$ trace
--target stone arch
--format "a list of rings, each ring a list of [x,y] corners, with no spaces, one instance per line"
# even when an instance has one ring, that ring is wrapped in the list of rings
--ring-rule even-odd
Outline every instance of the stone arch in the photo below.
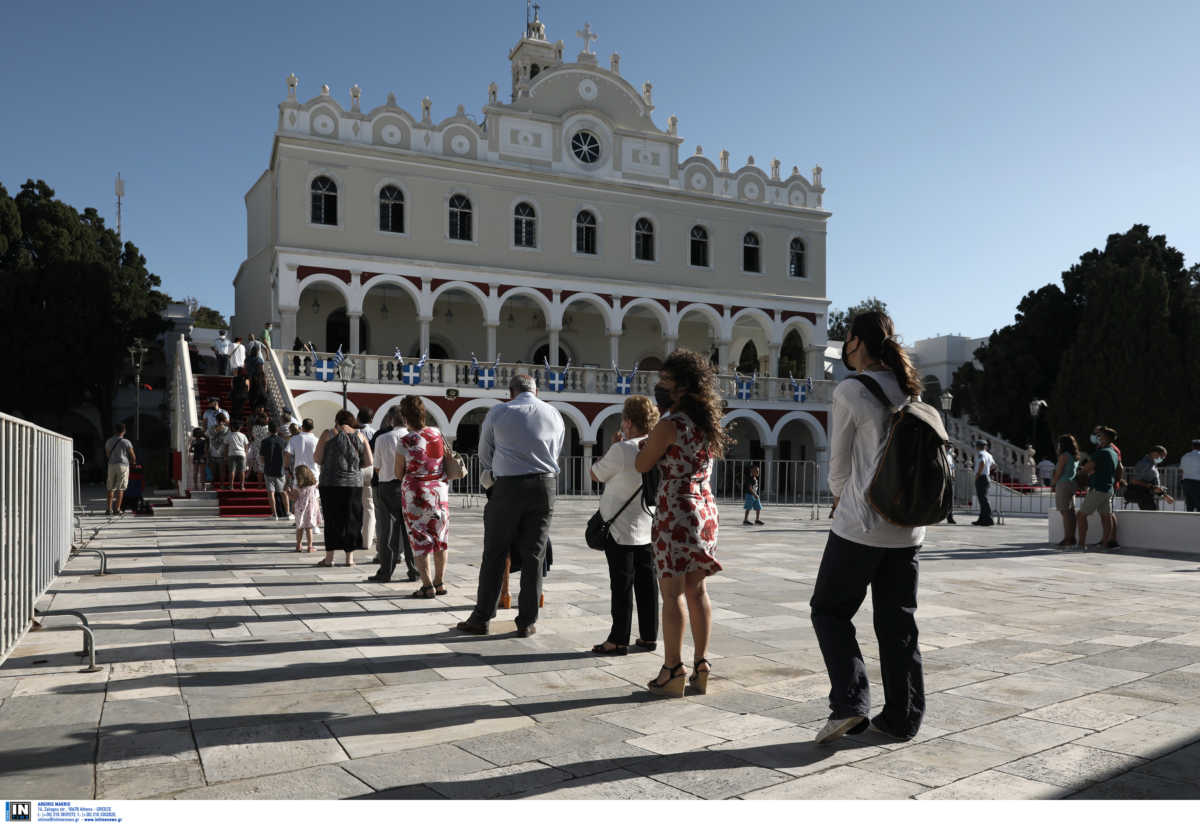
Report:
[[[779,339],[775,337],[776,328],[776,324],[764,310],[752,307],[747,307],[740,310],[731,317],[731,329],[736,326],[739,321],[746,318],[752,318],[757,321],[765,335],[768,342],[779,342]]]
[[[430,400],[424,403],[427,416],[433,418],[438,429],[447,437],[453,437],[450,431],[450,420],[440,406]],[[384,418],[389,410],[398,405],[406,395],[400,394],[394,396],[379,407],[371,424],[377,429],[381,428]],[[426,401],[426,397],[422,397],[422,401]]]
[[[346,303],[347,311],[361,311],[362,301],[361,290],[356,290],[336,276],[326,273],[314,273],[297,282],[297,305],[299,305],[304,292],[307,288],[319,285],[325,285],[330,286],[340,293]]]
[[[468,401],[455,410],[449,421],[448,425],[449,429],[444,431],[449,435],[456,436],[459,425],[471,411],[478,409],[488,409],[502,402],[497,398],[476,398]]]
[[[312,418],[315,425],[314,433],[319,436],[321,432],[332,426],[334,416],[342,407],[342,399],[341,394],[325,390],[312,390],[297,395],[294,399],[295,406],[301,418]],[[346,409],[357,415],[358,407],[349,397],[346,402]]]
[[[498,323],[498,309],[492,307],[489,297],[478,287],[468,282],[455,280],[441,284],[429,295],[429,302],[424,314],[431,315],[439,297],[446,292],[455,290],[465,292],[476,298],[486,322],[493,323]]]
[[[411,298],[420,314],[422,306],[422,295],[418,287],[406,278],[398,275],[390,274],[376,274],[362,287],[361,296],[363,302],[371,291],[377,287],[388,286],[397,286]]]
[[[533,300],[543,312],[548,324],[553,312],[553,307],[549,299],[536,288],[520,286],[508,289],[499,299],[496,306],[497,318],[501,317],[504,303],[513,297],[524,296]]]
[[[557,409],[563,417],[573,423],[585,444],[594,442],[594,434],[590,425],[583,413],[571,404],[561,401],[551,401],[550,405]]]
[[[828,446],[828,439],[824,427],[818,419],[808,412],[800,411],[792,411],[781,417],[776,423],[772,431],[772,443],[776,443],[780,435],[788,424],[795,421],[799,421],[805,423],[813,438],[815,446],[818,451],[826,450]]]
[[[616,319],[618,323],[622,323],[629,312],[636,308],[645,307],[658,318],[663,335],[667,337],[672,329],[671,317],[668,311],[656,300],[642,297],[632,300],[619,310]]]
[[[734,409],[721,418],[721,426],[726,427],[735,421],[743,419],[748,420],[754,425],[760,435],[763,446],[774,446],[776,442],[776,435],[763,417],[757,412],[751,409]]]
[[[606,331],[614,331],[613,312],[612,306],[597,294],[586,292],[579,292],[569,296],[559,304],[557,313],[551,324],[561,327],[563,317],[568,307],[574,302],[586,302],[598,309],[604,319]]]
[[[601,410],[594,418],[590,429],[587,436],[595,442],[598,437],[600,427],[604,422],[615,414],[619,415],[623,412],[624,404],[613,404]]]

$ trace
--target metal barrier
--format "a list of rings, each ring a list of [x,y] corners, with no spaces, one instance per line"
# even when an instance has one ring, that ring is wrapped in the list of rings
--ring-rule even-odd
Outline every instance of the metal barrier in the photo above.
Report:
[[[0,664],[4,661],[31,624],[36,603],[68,561],[72,540],[72,439],[0,412]]]

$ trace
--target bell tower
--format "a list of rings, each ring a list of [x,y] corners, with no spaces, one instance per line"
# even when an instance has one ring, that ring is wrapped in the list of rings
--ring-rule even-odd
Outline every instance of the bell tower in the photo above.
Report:
[[[546,28],[540,19],[540,4],[531,4],[527,1],[527,14],[524,34],[516,45],[510,50],[509,57],[512,69],[512,101],[525,96],[532,81],[542,70],[562,64],[563,44],[561,40],[552,44],[546,39]],[[530,19],[530,8],[533,15]]]

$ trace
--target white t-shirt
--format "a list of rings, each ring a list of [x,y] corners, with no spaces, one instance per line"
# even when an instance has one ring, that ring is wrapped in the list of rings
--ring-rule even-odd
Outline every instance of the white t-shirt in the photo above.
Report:
[[[1047,459],[1044,459],[1037,464],[1039,476],[1044,479],[1048,479],[1052,477],[1055,469],[1055,464]]]
[[[238,343],[232,347],[230,355],[230,366],[235,369],[245,366],[246,352],[244,344]]]
[[[218,354],[223,356],[227,356],[231,353],[232,343],[227,337],[218,337],[214,343],[213,347]]]
[[[378,469],[380,483],[395,481],[395,460],[401,438],[408,434],[409,430],[405,427],[398,427],[380,435],[375,439],[374,456],[374,464]]]
[[[635,461],[645,436],[614,443],[592,467],[592,471],[596,478],[605,484],[599,507],[601,514],[606,520],[613,517],[630,498],[642,483],[642,475],[635,469]],[[651,543],[651,518],[642,507],[639,495],[623,510],[610,527],[610,533],[615,543],[626,546],[639,546]]]
[[[847,540],[867,546],[882,548],[908,548],[922,545],[925,535],[925,527],[909,528],[890,524],[873,509],[865,496],[877,464],[879,452],[886,436],[891,412],[858,380],[842,380],[834,389],[831,419],[831,445],[828,483],[832,494],[839,499],[831,528],[834,533]],[[906,397],[891,371],[865,373],[879,384],[886,396],[898,407]]]
[[[287,453],[293,456],[292,466],[293,470],[300,465],[307,466],[316,473],[319,471],[315,462],[315,450],[319,439],[310,432],[302,432],[289,439],[286,449]]]
[[[976,477],[990,477],[991,473],[995,466],[995,461],[992,455],[985,449],[978,451],[976,458]]]
[[[225,436],[225,441],[226,457],[233,457],[238,456],[245,457],[248,444],[248,440],[244,434],[239,431],[232,431]]]
[[[1200,450],[1192,450],[1181,457],[1180,464],[1182,471],[1183,479],[1190,480],[1200,480]]]

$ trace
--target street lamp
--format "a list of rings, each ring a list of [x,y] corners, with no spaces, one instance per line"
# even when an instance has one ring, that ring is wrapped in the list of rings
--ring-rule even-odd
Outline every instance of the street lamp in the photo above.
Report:
[[[1036,451],[1036,433],[1038,416],[1041,409],[1048,407],[1047,402],[1041,399],[1036,399],[1031,400],[1028,407],[1030,412],[1032,429],[1031,445]]]
[[[348,384],[354,376],[355,368],[355,363],[349,358],[344,358],[336,368],[337,379],[342,382],[342,390],[343,410],[347,409],[347,402]]]
[[[940,403],[944,417],[948,418],[950,414],[954,397],[951,392],[948,390],[941,394]]]
[[[130,357],[135,379],[135,439],[140,442],[140,394],[142,383],[141,377],[145,355],[148,351],[141,338],[135,338],[132,345],[127,348]]]

